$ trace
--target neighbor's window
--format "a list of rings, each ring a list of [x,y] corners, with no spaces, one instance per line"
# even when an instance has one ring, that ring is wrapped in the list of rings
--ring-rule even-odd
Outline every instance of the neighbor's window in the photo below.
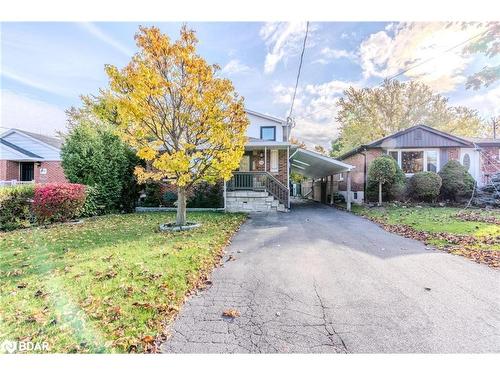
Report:
[[[270,157],[270,171],[273,172],[278,172],[279,166],[278,159],[279,159],[278,155],[278,150],[271,150]]]
[[[260,128],[260,138],[263,140],[275,141],[276,139],[276,127],[272,126],[273,127],[266,126]]]
[[[420,172],[424,170],[424,151],[401,151],[401,168],[403,172],[409,174],[416,173]]]
[[[437,172],[437,151],[426,151],[427,161],[427,171],[433,172]]]

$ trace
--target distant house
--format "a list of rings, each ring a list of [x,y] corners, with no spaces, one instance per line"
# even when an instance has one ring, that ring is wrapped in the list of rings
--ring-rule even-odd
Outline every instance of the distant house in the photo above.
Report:
[[[0,135],[0,184],[12,184],[28,182],[44,183],[55,182],[67,182],[61,165],[60,149],[63,142],[59,139],[54,137],[50,137],[17,129],[10,129]]]
[[[366,190],[368,169],[373,159],[383,154],[388,154],[396,160],[403,171],[409,177],[417,172],[428,171],[438,172],[450,160],[457,160],[466,167],[477,182],[478,187],[488,183],[491,175],[500,172],[500,139],[470,138],[459,137],[424,125],[417,125],[353,149],[338,158],[344,162],[356,167],[352,173],[352,200],[358,202],[364,201]],[[338,184],[338,191],[345,196],[347,192],[345,181],[340,176]]]

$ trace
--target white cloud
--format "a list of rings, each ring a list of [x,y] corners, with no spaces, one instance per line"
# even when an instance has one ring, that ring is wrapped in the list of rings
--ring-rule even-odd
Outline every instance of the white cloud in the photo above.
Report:
[[[59,95],[70,96],[66,89],[34,79],[19,75],[19,74],[12,72],[6,68],[2,68],[0,74],[4,77],[8,78],[24,85],[41,90],[47,92]]]
[[[468,39],[484,30],[484,26],[477,24],[470,24],[466,26],[459,24],[433,23],[404,23],[390,27],[385,31],[380,31],[369,36],[361,45],[359,51],[364,77],[376,77],[385,78],[397,74],[406,68],[428,59],[435,58],[405,73],[406,77],[424,82],[438,92],[449,92],[464,82],[465,78],[464,72],[471,62],[473,57],[463,56],[461,52],[462,46],[448,52],[444,51]]]
[[[354,61],[357,60],[357,55],[353,52],[342,49],[335,49],[328,47],[324,47],[320,52],[321,58],[315,60],[313,63],[318,63],[324,65],[326,65],[337,59],[346,58]]]
[[[102,41],[128,57],[130,57],[133,55],[133,51],[126,46],[122,44],[103,31],[96,25],[92,23],[85,22],[79,24],[82,28],[95,37]]]
[[[336,80],[314,85],[309,84],[302,88],[300,86],[297,94],[294,109],[294,116],[296,120],[296,125],[292,132],[292,136],[304,142],[310,147],[317,145],[321,145],[328,148],[332,139],[337,138],[339,127],[335,119],[338,108],[336,104],[343,91],[351,86],[359,87],[362,83],[358,82],[349,82]],[[293,93],[293,87],[280,84],[273,86],[274,103],[289,105],[291,101]]]
[[[65,130],[66,126],[66,116],[64,110],[56,106],[47,103],[14,93],[11,91],[4,89],[0,92],[1,124],[4,131],[7,128],[17,128],[46,135],[53,136],[57,130]]]
[[[240,60],[236,59],[232,59],[221,69],[221,73],[228,75],[231,75],[242,74],[250,72],[252,69],[248,66],[240,62]]]
[[[260,31],[260,36],[264,41],[268,49],[268,51],[265,59],[264,70],[267,74],[274,72],[277,65],[282,60],[286,61],[288,57],[295,55],[299,53],[304,39],[306,28],[306,22],[292,22],[288,23],[284,22],[271,22],[264,24]],[[310,32],[313,32],[312,28],[310,28]]]
[[[488,119],[493,116],[500,116],[500,109],[499,105],[500,101],[500,84],[496,85],[498,86],[488,89],[482,89],[487,91],[483,93],[477,93],[467,98],[455,101],[450,100],[450,104],[454,105],[458,105],[465,106],[471,108],[477,109],[482,117]],[[474,93],[471,89],[468,93]]]

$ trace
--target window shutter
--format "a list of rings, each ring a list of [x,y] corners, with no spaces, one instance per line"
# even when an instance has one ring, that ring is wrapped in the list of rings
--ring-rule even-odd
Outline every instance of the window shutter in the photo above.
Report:
[[[270,171],[273,172],[278,172],[279,167],[278,156],[278,150],[271,150],[270,159]]]

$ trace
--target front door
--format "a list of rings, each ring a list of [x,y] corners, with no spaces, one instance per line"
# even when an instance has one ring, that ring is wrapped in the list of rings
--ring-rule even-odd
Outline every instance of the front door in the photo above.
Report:
[[[21,162],[20,165],[20,181],[33,181],[34,179],[34,163],[32,162]]]
[[[239,171],[242,172],[249,172],[251,163],[250,162],[250,155],[246,154],[245,154],[240,161]]]

